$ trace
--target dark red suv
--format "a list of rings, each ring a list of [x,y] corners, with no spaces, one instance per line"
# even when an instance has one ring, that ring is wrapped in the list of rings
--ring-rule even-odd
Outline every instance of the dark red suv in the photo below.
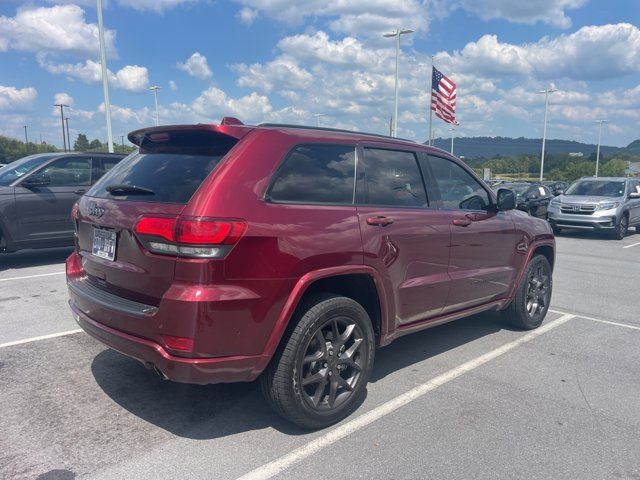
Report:
[[[261,380],[265,396],[278,413],[304,427],[317,428],[335,423],[350,413],[362,400],[372,368],[375,349],[403,335],[486,310],[502,310],[515,325],[529,330],[542,324],[551,297],[554,238],[548,223],[514,210],[514,195],[509,189],[493,193],[466,165],[442,151],[408,141],[361,133],[282,125],[245,126],[234,119],[225,119],[220,126],[205,125],[157,127],[132,132],[128,138],[140,148],[105,175],[79,202],[72,212],[77,234],[76,249],[66,262],[73,315],[84,330],[110,347],[140,361],[166,379],[197,384]]]

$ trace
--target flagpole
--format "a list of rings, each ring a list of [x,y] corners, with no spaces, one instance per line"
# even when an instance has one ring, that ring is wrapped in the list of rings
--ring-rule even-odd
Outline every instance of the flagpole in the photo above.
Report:
[[[431,66],[431,86],[428,99],[429,117],[429,132],[428,145],[431,146],[432,144],[432,119],[433,113],[432,106],[433,84],[433,77],[434,61],[434,57],[432,54],[431,59],[432,59]]]

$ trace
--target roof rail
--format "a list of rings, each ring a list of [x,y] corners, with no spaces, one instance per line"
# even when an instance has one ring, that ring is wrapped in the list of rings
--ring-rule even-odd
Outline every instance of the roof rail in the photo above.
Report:
[[[328,132],[345,133],[357,135],[362,135],[374,137],[387,139],[407,141],[407,142],[416,143],[415,141],[407,139],[388,136],[386,135],[365,132],[355,131],[325,127],[317,127],[311,126],[290,124],[268,123],[262,123],[256,126],[259,127],[287,128],[311,130],[326,131]]]

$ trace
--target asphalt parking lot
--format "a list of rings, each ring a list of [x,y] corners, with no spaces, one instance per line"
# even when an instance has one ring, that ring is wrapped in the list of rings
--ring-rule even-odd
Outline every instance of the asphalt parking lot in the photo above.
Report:
[[[630,235],[622,242],[584,233],[567,233],[559,236],[552,308],[543,327],[530,333],[513,330],[495,314],[479,315],[405,337],[378,351],[374,373],[365,402],[355,414],[333,428],[311,433],[297,429],[273,414],[261,397],[256,384],[193,386],[164,382],[135,361],[109,350],[78,330],[67,308],[63,261],[69,249],[1,255],[0,261],[0,478],[70,479],[74,478],[341,479],[490,478],[563,479],[640,479],[640,291],[640,234]]]

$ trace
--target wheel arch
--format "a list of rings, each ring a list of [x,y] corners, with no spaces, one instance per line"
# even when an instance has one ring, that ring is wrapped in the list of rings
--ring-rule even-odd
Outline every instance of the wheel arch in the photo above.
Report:
[[[265,368],[273,356],[283,339],[292,319],[300,308],[304,308],[306,299],[313,295],[321,293],[333,293],[351,298],[358,302],[367,312],[371,319],[376,337],[376,343],[380,345],[387,331],[389,314],[384,285],[377,271],[371,267],[363,265],[332,267],[311,272],[306,274],[299,279],[285,303],[262,353],[262,360],[256,367],[256,375]]]

